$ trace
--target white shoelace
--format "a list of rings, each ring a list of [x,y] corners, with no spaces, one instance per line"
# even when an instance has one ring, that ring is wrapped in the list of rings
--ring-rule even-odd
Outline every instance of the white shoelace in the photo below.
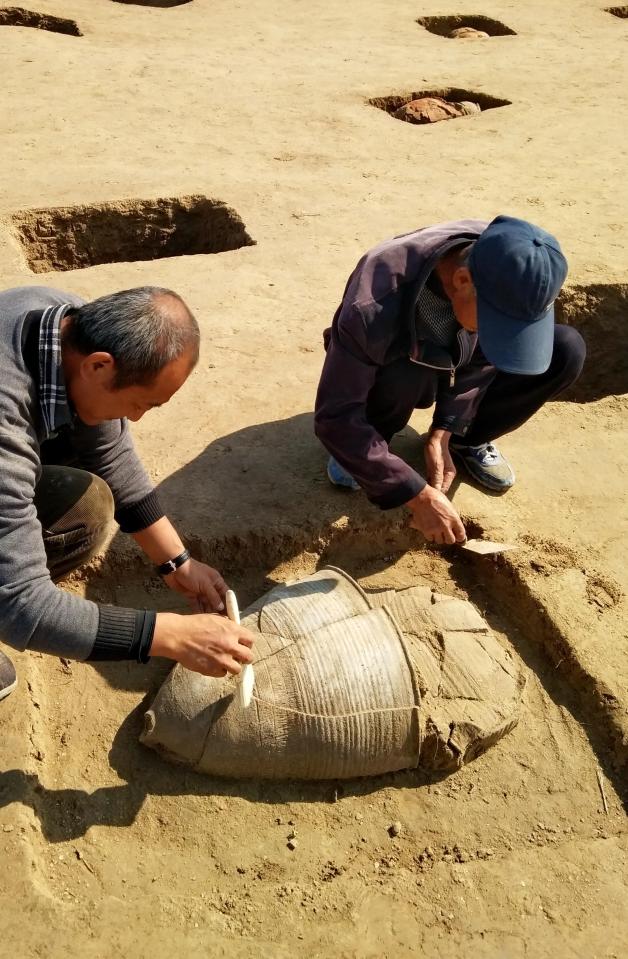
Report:
[[[493,444],[488,443],[482,446],[476,447],[479,459],[481,456],[482,465],[495,465],[499,460],[500,456],[499,452]]]

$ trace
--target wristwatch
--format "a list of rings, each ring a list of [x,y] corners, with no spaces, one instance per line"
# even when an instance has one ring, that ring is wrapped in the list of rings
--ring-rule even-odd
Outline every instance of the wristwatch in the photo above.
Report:
[[[157,567],[157,571],[162,577],[174,572],[188,560],[190,559],[190,553],[186,548],[183,552],[174,558],[167,561]]]

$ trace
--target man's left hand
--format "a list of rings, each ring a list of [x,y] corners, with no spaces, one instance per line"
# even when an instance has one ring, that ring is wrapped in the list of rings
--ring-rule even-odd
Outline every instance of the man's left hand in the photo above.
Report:
[[[175,571],[165,576],[164,580],[169,587],[185,596],[194,610],[198,612],[222,612],[224,608],[224,599],[228,587],[217,570],[205,564],[194,559],[189,559]]]

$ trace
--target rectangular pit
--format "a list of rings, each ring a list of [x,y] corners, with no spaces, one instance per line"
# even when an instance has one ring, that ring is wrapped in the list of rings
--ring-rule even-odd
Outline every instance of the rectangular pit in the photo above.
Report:
[[[581,403],[596,401],[610,395],[628,394],[628,284],[593,284],[585,286],[575,286],[564,290],[556,302],[555,308],[557,321],[573,326],[579,331],[585,340],[587,348],[587,356],[581,377],[562,398]]]
[[[505,36],[513,36],[517,33],[501,22],[485,15],[450,15],[446,16],[429,16],[418,18],[416,22],[429,32],[438,36],[449,39],[452,31],[462,27],[470,27],[476,30],[486,32],[490,37]]]
[[[426,89],[399,94],[395,94],[379,97],[373,97],[368,100],[369,104],[391,115],[401,107],[411,101],[425,97],[438,97],[450,101],[471,101],[479,104],[481,112],[500,107],[511,105],[511,101],[462,88],[449,87],[434,89]]]
[[[76,21],[66,18],[58,17],[51,14],[40,13],[16,6],[0,8],[0,26],[28,27],[71,36],[80,37],[82,34]]]
[[[188,196],[148,200],[127,200],[98,204],[24,210],[10,216],[9,224],[33,273],[74,270],[106,263],[144,261],[170,257],[211,254],[229,251],[254,244],[238,214],[223,202],[201,196]]]
[[[157,8],[170,8],[189,3],[192,0],[114,0],[114,2],[131,5],[147,6]]]

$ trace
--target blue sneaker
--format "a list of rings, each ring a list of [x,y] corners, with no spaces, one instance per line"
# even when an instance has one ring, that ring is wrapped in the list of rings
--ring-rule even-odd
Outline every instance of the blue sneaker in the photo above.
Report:
[[[515,482],[515,475],[509,463],[492,443],[487,443],[476,446],[468,446],[450,443],[450,450],[457,456],[474,479],[481,485],[492,491],[502,492],[513,486]]]
[[[358,491],[362,488],[349,473],[345,471],[339,463],[332,457],[330,457],[327,466],[327,475],[330,481],[333,485],[349,489],[352,491]]]

